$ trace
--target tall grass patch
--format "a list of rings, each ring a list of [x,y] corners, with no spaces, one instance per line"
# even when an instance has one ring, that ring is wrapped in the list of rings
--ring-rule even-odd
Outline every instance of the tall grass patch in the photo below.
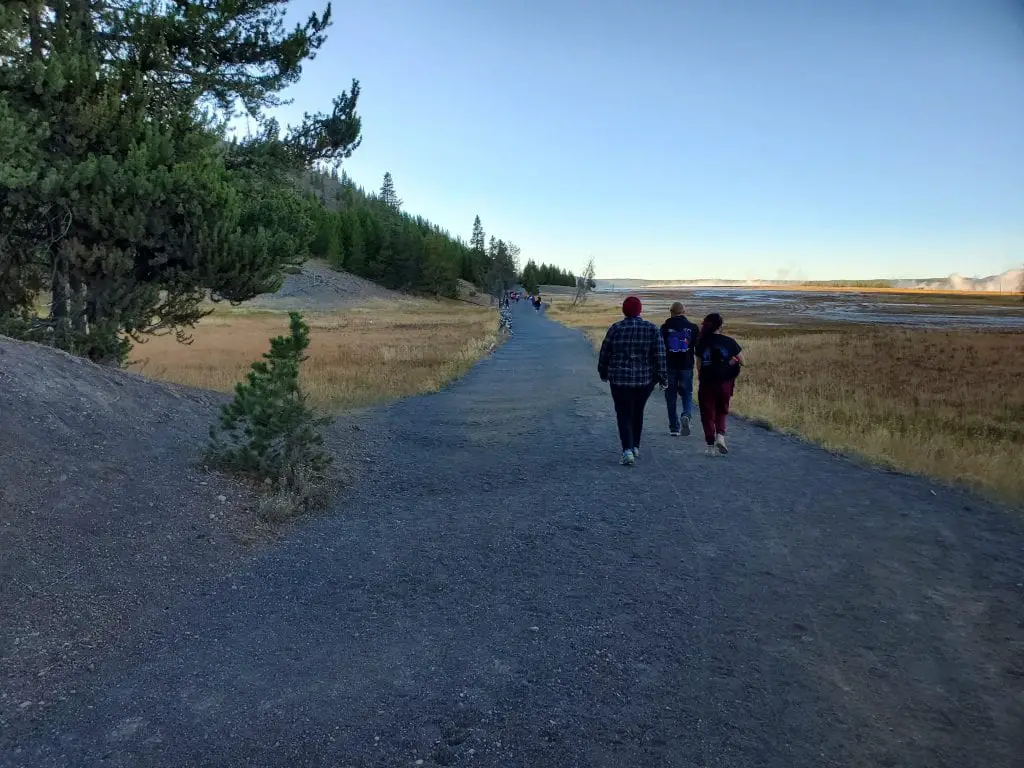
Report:
[[[967,485],[1011,502],[1024,503],[1024,334],[1016,332],[897,328],[860,324],[785,322],[785,318],[771,318],[775,325],[740,316],[727,316],[725,332],[735,337],[744,348],[745,368],[737,384],[734,411],[839,452],[856,454],[880,465]],[[622,317],[617,305],[596,302],[580,311],[558,304],[548,313],[555,319],[585,332],[598,347],[609,324]],[[690,315],[698,323],[703,314],[703,306]],[[657,311],[645,314],[656,322],[662,321]]]
[[[311,342],[301,374],[301,383],[312,407],[333,412],[378,403],[438,389],[465,372],[486,353],[496,339],[497,318],[494,310],[453,302],[411,300],[381,301],[334,313],[308,316]],[[133,350],[132,361],[137,371],[155,379],[230,393],[248,371],[251,363],[265,351],[268,338],[287,332],[289,320],[287,313],[224,310],[208,316],[195,328],[193,344],[185,346],[168,337],[155,338]]]

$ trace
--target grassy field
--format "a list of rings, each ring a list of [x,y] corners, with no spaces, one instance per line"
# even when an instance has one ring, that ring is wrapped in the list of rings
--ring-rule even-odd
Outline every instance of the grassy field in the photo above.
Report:
[[[857,454],[881,465],[965,484],[1015,503],[1024,503],[1024,334],[1013,332],[883,328],[876,326],[827,324],[790,326],[760,324],[757,317],[726,317],[726,331],[744,346],[745,365],[734,399],[735,411],[779,430],[794,433],[834,450]],[[595,303],[577,311],[556,302],[550,313],[555,320],[583,329],[598,346],[609,323],[622,317],[616,304]],[[660,324],[661,312],[647,316]],[[690,315],[698,322],[704,311]]]
[[[382,301],[334,313],[304,315],[312,330],[309,357],[303,368],[303,383],[314,406],[332,412],[369,405],[438,389],[467,370],[495,342],[497,323],[495,310],[461,303],[409,299],[400,301]],[[192,345],[181,345],[171,337],[158,337],[134,348],[131,358],[132,369],[154,379],[228,392],[245,376],[251,363],[269,349],[269,338],[287,332],[289,318],[285,312],[217,310],[196,326]]]

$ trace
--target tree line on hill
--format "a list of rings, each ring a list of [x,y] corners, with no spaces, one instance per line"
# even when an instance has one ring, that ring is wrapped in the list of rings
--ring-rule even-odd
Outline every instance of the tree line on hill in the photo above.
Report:
[[[302,193],[303,180],[331,178],[361,142],[358,81],[334,97],[327,111],[305,115],[300,124],[284,127],[265,113],[282,102],[281,92],[300,78],[303,65],[324,45],[331,20],[330,4],[290,29],[284,25],[285,5],[281,0],[205,3],[92,2],[88,0],[5,0],[0,13],[0,333],[45,342],[102,362],[123,362],[132,342],[150,334],[175,333],[181,338],[205,313],[204,300],[239,302],[279,288],[283,277],[313,253],[391,287],[454,296],[459,277],[492,292],[516,280],[518,248],[494,236],[486,241],[478,219],[468,244],[423,219],[404,214],[389,176],[378,195],[368,195],[348,181],[335,191],[333,200]],[[229,121],[241,112],[255,120],[256,129],[244,138],[227,140]],[[44,313],[36,304],[43,294],[51,301]]]
[[[536,294],[542,285],[577,287],[577,277],[570,271],[564,270],[556,266],[544,263],[537,265],[533,260],[529,260],[523,268],[519,280],[525,291],[531,294]]]
[[[316,215],[316,234],[311,248],[313,255],[325,259],[335,267],[399,290],[417,292],[440,297],[459,297],[459,279],[496,294],[510,287],[517,279],[519,248],[512,243],[492,236],[487,240],[479,215],[474,221],[472,238],[468,243],[422,217],[403,212],[391,172],[386,173],[378,193],[368,193],[343,172],[333,168],[310,176],[311,195],[320,203]]]

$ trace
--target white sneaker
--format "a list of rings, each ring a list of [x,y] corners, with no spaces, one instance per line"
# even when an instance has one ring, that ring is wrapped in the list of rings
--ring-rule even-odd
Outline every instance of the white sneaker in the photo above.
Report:
[[[669,433],[670,436],[676,437],[680,436],[680,430],[676,429],[677,430],[670,430]]]
[[[635,447],[631,449],[634,459],[636,461],[639,457],[640,453],[640,449],[636,447]]]
[[[705,455],[709,457],[714,457],[718,455],[718,451],[716,445],[707,445],[705,449]]]
[[[726,436],[723,434],[718,434],[715,441],[715,445],[720,453],[724,455],[728,453],[728,450],[726,442]]]
[[[635,458],[634,454],[632,450],[624,451],[620,460],[620,464],[627,466],[631,466],[635,464]]]

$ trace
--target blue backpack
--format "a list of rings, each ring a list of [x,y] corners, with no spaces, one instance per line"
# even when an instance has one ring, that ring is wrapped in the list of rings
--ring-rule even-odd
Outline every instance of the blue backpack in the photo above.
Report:
[[[670,329],[667,330],[667,351],[671,353],[686,353],[690,351],[692,347],[692,329],[687,328],[682,330]]]

